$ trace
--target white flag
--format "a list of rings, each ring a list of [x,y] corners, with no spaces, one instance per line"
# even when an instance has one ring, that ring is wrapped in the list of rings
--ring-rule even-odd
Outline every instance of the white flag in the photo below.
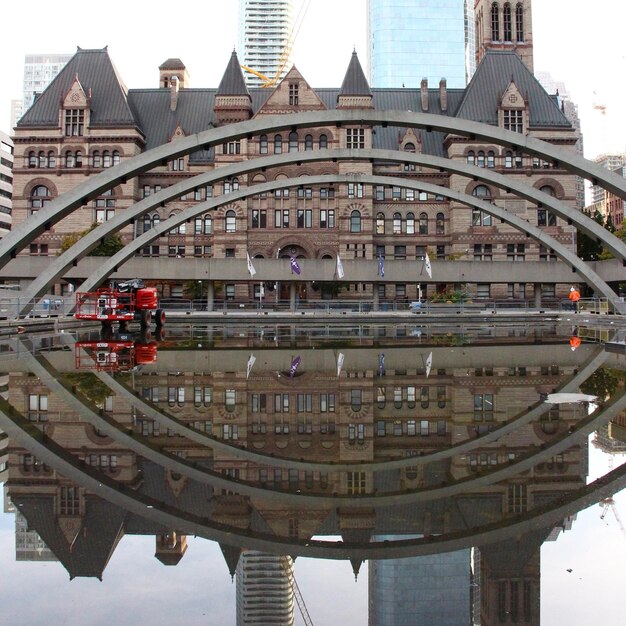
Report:
[[[428,378],[429,375],[432,367],[433,355],[431,351],[426,361],[426,377]]]
[[[247,373],[246,377],[249,378],[252,368],[256,360],[256,357],[252,354],[251,354],[248,361],[247,366]]]
[[[340,258],[339,254],[337,254],[337,260],[336,258],[337,266],[337,270],[336,268],[337,276],[340,280],[341,279],[345,276],[344,271],[341,259]]]
[[[429,277],[432,278],[432,267],[428,254],[427,252],[424,261],[424,267]]]
[[[337,362],[337,377],[339,377],[343,366],[344,360],[344,354],[340,352],[338,355]]]
[[[252,278],[256,273],[256,271],[253,265],[250,257],[248,251],[247,254],[247,268]]]

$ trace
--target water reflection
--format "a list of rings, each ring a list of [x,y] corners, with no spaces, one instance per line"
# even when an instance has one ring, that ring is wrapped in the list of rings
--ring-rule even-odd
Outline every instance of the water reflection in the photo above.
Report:
[[[588,436],[601,429],[595,441],[622,442],[626,417],[623,355],[606,350],[604,341],[589,341],[591,329],[521,325],[508,327],[366,326],[172,326],[158,336],[83,331],[5,341],[0,350],[0,368],[8,378],[0,415],[5,433],[5,496],[15,508],[21,558],[57,558],[72,577],[101,577],[121,537],[127,533],[154,536],[156,557],[167,566],[180,563],[192,534],[219,542],[227,567],[241,588],[241,607],[248,611],[269,609],[259,598],[276,597],[270,611],[289,624],[299,600],[292,560],[299,555],[350,561],[355,577],[369,560],[370,616],[373,624],[414,623],[417,616],[431,624],[489,623],[540,623],[540,546],[571,525],[577,510],[608,499],[626,483],[626,470],[622,466],[587,486]],[[571,336],[585,339],[572,351]],[[557,393],[563,402],[546,402]]]

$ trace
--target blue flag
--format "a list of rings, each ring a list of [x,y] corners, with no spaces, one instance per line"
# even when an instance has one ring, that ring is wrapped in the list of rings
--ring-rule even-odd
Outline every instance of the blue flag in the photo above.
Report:
[[[384,261],[382,253],[380,255],[379,253],[378,273],[381,277],[384,277]]]
[[[298,275],[302,274],[301,273],[301,269],[294,256],[290,257],[290,263],[292,272]]]
[[[385,376],[385,356],[382,352],[379,356],[379,376]]]

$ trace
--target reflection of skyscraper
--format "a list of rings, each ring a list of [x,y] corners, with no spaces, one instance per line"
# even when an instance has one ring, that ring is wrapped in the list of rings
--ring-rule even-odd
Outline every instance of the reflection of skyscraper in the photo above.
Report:
[[[473,0],[368,0],[367,9],[368,31],[368,55],[371,86],[387,88],[400,87],[417,87],[424,77],[432,84],[438,84],[441,78],[445,78],[449,87],[464,87],[472,76],[475,68]]]
[[[292,28],[292,0],[239,0],[239,8],[238,55],[243,65],[251,68],[272,79],[280,71],[282,65],[281,79],[289,68],[288,59],[283,59],[283,54],[288,46]],[[258,76],[248,73],[245,78],[249,86],[260,86],[262,81]]]
[[[411,626],[417,624],[427,624],[431,626],[456,626],[470,623],[470,550],[462,550],[448,553],[402,559],[382,560],[369,561],[369,626]]]
[[[57,559],[54,554],[40,537],[36,531],[29,530],[27,520],[17,509],[15,512],[15,539],[16,561],[56,561]]]
[[[294,622],[294,601],[292,581],[293,575],[293,563],[291,558],[272,555],[254,551],[247,551],[242,554],[237,567],[236,576],[237,626],[256,624],[283,626],[292,626]]]

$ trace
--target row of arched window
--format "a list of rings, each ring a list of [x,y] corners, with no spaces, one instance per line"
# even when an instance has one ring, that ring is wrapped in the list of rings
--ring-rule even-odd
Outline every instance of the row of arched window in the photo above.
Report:
[[[291,131],[286,142],[281,134],[275,134],[272,141],[274,154],[280,154],[284,152],[295,152],[300,150],[300,141],[297,131]],[[269,148],[270,140],[266,134],[259,136],[259,154],[269,154]],[[311,134],[307,134],[304,138],[304,151],[313,150],[315,146],[314,138]],[[318,139],[317,144],[317,148],[322,149],[328,148],[328,136],[325,134],[321,134]]]
[[[391,222],[392,227],[391,232],[395,235],[403,234],[414,235],[414,234],[425,235],[429,234],[429,218],[427,212],[421,212],[416,220],[414,212],[408,212],[405,218],[398,212],[394,212]],[[379,212],[376,216],[376,234],[379,235],[385,234],[388,221],[383,213]],[[441,212],[437,212],[435,220],[435,234],[440,235],[445,234],[445,215]]]
[[[27,166],[30,168],[53,168],[57,167],[57,155],[52,151],[30,151],[27,156]],[[107,150],[102,151],[94,150],[89,160],[92,167],[97,168],[108,168],[119,164],[121,159],[120,152],[116,150],[111,151]],[[70,168],[81,168],[83,165],[83,153],[79,150],[69,150],[61,155],[61,167]]]
[[[509,42],[524,42],[525,35],[524,30],[524,8],[522,3],[517,3],[514,14],[515,34],[513,30],[513,9],[510,2],[506,2],[500,11],[499,2],[493,2],[491,9],[491,27],[492,41],[496,42],[500,41]]]

